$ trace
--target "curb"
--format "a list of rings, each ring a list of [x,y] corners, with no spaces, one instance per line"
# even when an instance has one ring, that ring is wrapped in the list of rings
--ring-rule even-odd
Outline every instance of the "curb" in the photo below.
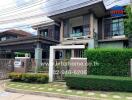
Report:
[[[36,95],[49,97],[53,97],[65,99],[72,100],[77,100],[75,99],[80,100],[101,100],[98,98],[84,97],[72,95],[68,95],[56,93],[46,92],[32,91],[18,89],[8,88],[5,89],[6,92],[19,93],[32,95]]]

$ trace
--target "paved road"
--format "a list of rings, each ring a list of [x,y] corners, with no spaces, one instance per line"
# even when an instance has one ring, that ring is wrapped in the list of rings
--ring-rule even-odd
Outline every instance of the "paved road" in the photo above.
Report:
[[[48,97],[40,96],[32,95],[28,95],[16,93],[2,92],[0,92],[0,100],[65,100],[63,99],[56,98]]]
[[[33,95],[27,95],[18,93],[14,93],[6,92],[4,90],[4,86],[3,81],[0,81],[0,100],[65,100],[67,99],[63,99],[48,97]]]

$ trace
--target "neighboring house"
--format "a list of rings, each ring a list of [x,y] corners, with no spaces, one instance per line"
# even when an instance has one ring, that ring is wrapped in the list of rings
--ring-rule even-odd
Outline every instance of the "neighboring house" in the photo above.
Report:
[[[37,36],[39,36],[43,38],[47,39],[51,41],[54,41],[54,44],[50,44],[47,50],[44,50],[46,45],[43,46],[42,48],[42,46],[39,48],[43,49],[42,59],[43,58],[44,59],[46,55],[47,57],[45,58],[49,59],[49,55],[50,51],[49,53],[50,46],[52,46],[60,43],[60,25],[57,23],[51,20],[51,21],[45,23],[45,22],[37,24],[38,25],[34,25],[32,26],[36,31],[37,29]]]
[[[8,30],[1,32],[0,33],[0,58],[14,58],[15,56],[15,52],[13,52],[12,53],[11,48],[9,44],[13,42],[12,41],[24,38],[29,37],[31,37],[33,35],[29,33],[21,30],[10,29],[12,30]],[[19,48],[17,48],[13,46],[12,48],[17,50]]]
[[[0,41],[11,40],[13,39],[27,37],[31,36],[33,35],[29,33],[21,30],[6,30],[8,31],[0,32]]]
[[[51,21],[46,23],[42,23],[35,25],[31,26],[36,30],[37,30],[37,35],[39,35],[45,38],[46,38],[57,41],[59,42],[60,40],[60,25],[57,23],[51,20]]]
[[[48,59],[49,57],[49,47],[51,46],[59,43],[58,40],[59,39],[53,39],[52,37],[52,39],[45,36],[46,37],[43,37],[39,35],[34,35],[30,33],[20,30],[6,30],[8,31],[1,32],[0,35],[0,58],[14,58],[15,56],[15,54],[24,53],[28,53],[32,56],[30,57],[33,58],[40,60],[39,59]],[[41,53],[42,57],[40,58],[40,57],[38,53]]]
[[[57,22],[60,23],[60,48],[64,46],[69,46],[71,45],[75,46],[79,45],[83,45],[87,48],[94,48],[99,47],[103,48],[107,47],[116,48],[123,48],[128,47],[128,40],[126,36],[125,37],[124,24],[124,18],[126,17],[124,13],[123,16],[112,16],[111,13],[111,9],[106,9],[104,5],[103,0],[79,0],[81,1],[75,0],[70,0],[63,2],[63,4],[61,5],[55,5],[53,10],[49,8],[47,11],[49,11],[48,16],[48,17]],[[67,59],[65,58],[78,57],[83,57],[83,53],[84,49],[68,49],[68,47],[64,50],[58,50],[62,53],[59,54],[61,55],[60,58]],[[59,0],[55,1],[58,2],[62,3]]]

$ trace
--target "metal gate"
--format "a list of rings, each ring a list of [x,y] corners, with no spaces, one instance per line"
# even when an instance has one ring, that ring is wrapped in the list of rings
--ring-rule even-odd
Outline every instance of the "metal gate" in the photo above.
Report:
[[[8,77],[8,73],[15,71],[14,70],[14,59],[0,59],[0,79],[7,79]]]
[[[60,81],[64,80],[64,76],[66,72],[67,70],[68,72],[69,68],[70,60],[68,59],[63,59],[65,60],[61,59],[57,59],[59,60],[54,60],[54,80],[56,81]]]
[[[73,74],[86,75],[88,71],[87,70],[87,60],[82,58],[78,59],[74,58],[76,59],[64,59],[54,60],[54,80],[57,81],[55,80],[59,81],[63,81],[65,77],[63,77],[67,74]]]

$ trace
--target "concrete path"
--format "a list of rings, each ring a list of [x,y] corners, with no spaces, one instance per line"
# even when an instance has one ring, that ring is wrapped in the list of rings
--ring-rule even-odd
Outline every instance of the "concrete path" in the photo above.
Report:
[[[0,80],[0,100],[65,100],[67,99],[63,99],[48,97],[33,95],[27,95],[18,93],[14,93],[6,92],[4,90],[4,81]]]

